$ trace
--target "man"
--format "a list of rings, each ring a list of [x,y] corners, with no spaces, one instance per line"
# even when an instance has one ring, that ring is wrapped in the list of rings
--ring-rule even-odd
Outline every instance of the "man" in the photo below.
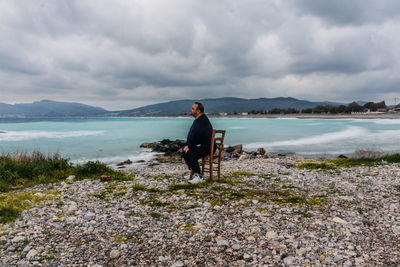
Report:
[[[195,184],[204,181],[204,177],[200,173],[200,168],[198,162],[199,159],[206,156],[210,153],[213,128],[208,118],[204,113],[204,107],[200,102],[195,102],[192,107],[190,113],[195,119],[189,131],[185,147],[183,149],[183,156],[186,163],[189,169],[193,171],[193,176],[189,183]]]

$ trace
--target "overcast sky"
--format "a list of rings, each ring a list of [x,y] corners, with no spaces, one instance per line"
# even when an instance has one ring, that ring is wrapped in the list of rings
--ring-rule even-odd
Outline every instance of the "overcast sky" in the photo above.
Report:
[[[180,99],[212,98],[229,96],[249,98],[289,96],[314,101],[325,100],[349,103],[353,100],[377,101],[386,100],[386,104],[393,104],[395,97],[400,102],[400,0],[338,0],[332,1],[310,0],[133,0],[34,0],[0,0],[0,102],[11,103],[25,103],[45,99],[60,101],[79,102],[102,107],[110,110],[127,109],[154,103]]]

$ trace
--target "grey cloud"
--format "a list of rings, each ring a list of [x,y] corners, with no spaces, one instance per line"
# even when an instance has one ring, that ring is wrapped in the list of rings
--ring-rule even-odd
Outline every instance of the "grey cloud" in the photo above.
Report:
[[[361,25],[366,24],[381,23],[391,19],[399,17],[400,2],[396,0],[383,0],[379,1],[371,0],[354,0],[350,1],[344,0],[327,1],[313,0],[294,0],[293,3],[303,12],[317,16],[326,22],[332,25]]]
[[[396,34],[400,27],[397,19],[399,6],[395,1],[386,1],[378,3],[374,1],[263,1],[259,0],[241,1],[198,1],[180,0],[158,1],[87,1],[83,0],[57,1],[9,1],[0,2],[0,38],[7,42],[0,44],[0,82],[9,84],[2,92],[3,99],[15,99],[14,91],[18,90],[32,95],[32,99],[41,93],[74,101],[105,103],[104,107],[121,107],[121,103],[134,106],[173,99],[229,96],[256,97],[290,96],[321,100],[326,97],[350,99],[364,90],[370,98],[379,98],[384,95],[392,94],[397,82],[388,83],[387,78],[398,73],[400,59],[396,52],[400,41]],[[383,85],[378,92],[378,84]],[[107,105],[107,99],[113,100]]]

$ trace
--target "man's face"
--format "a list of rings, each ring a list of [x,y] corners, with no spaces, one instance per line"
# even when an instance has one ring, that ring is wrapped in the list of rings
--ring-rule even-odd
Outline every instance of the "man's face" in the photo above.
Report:
[[[197,104],[193,104],[192,109],[191,107],[190,113],[193,117],[197,117],[197,115],[198,115],[200,111],[199,112],[198,106]]]

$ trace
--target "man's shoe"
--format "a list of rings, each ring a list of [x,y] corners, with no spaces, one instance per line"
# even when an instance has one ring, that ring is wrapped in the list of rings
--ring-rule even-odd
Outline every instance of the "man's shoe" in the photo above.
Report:
[[[196,184],[202,182],[206,181],[205,180],[204,177],[200,174],[199,173],[195,173],[194,175],[193,173],[193,178],[187,182],[191,183],[189,184]]]

